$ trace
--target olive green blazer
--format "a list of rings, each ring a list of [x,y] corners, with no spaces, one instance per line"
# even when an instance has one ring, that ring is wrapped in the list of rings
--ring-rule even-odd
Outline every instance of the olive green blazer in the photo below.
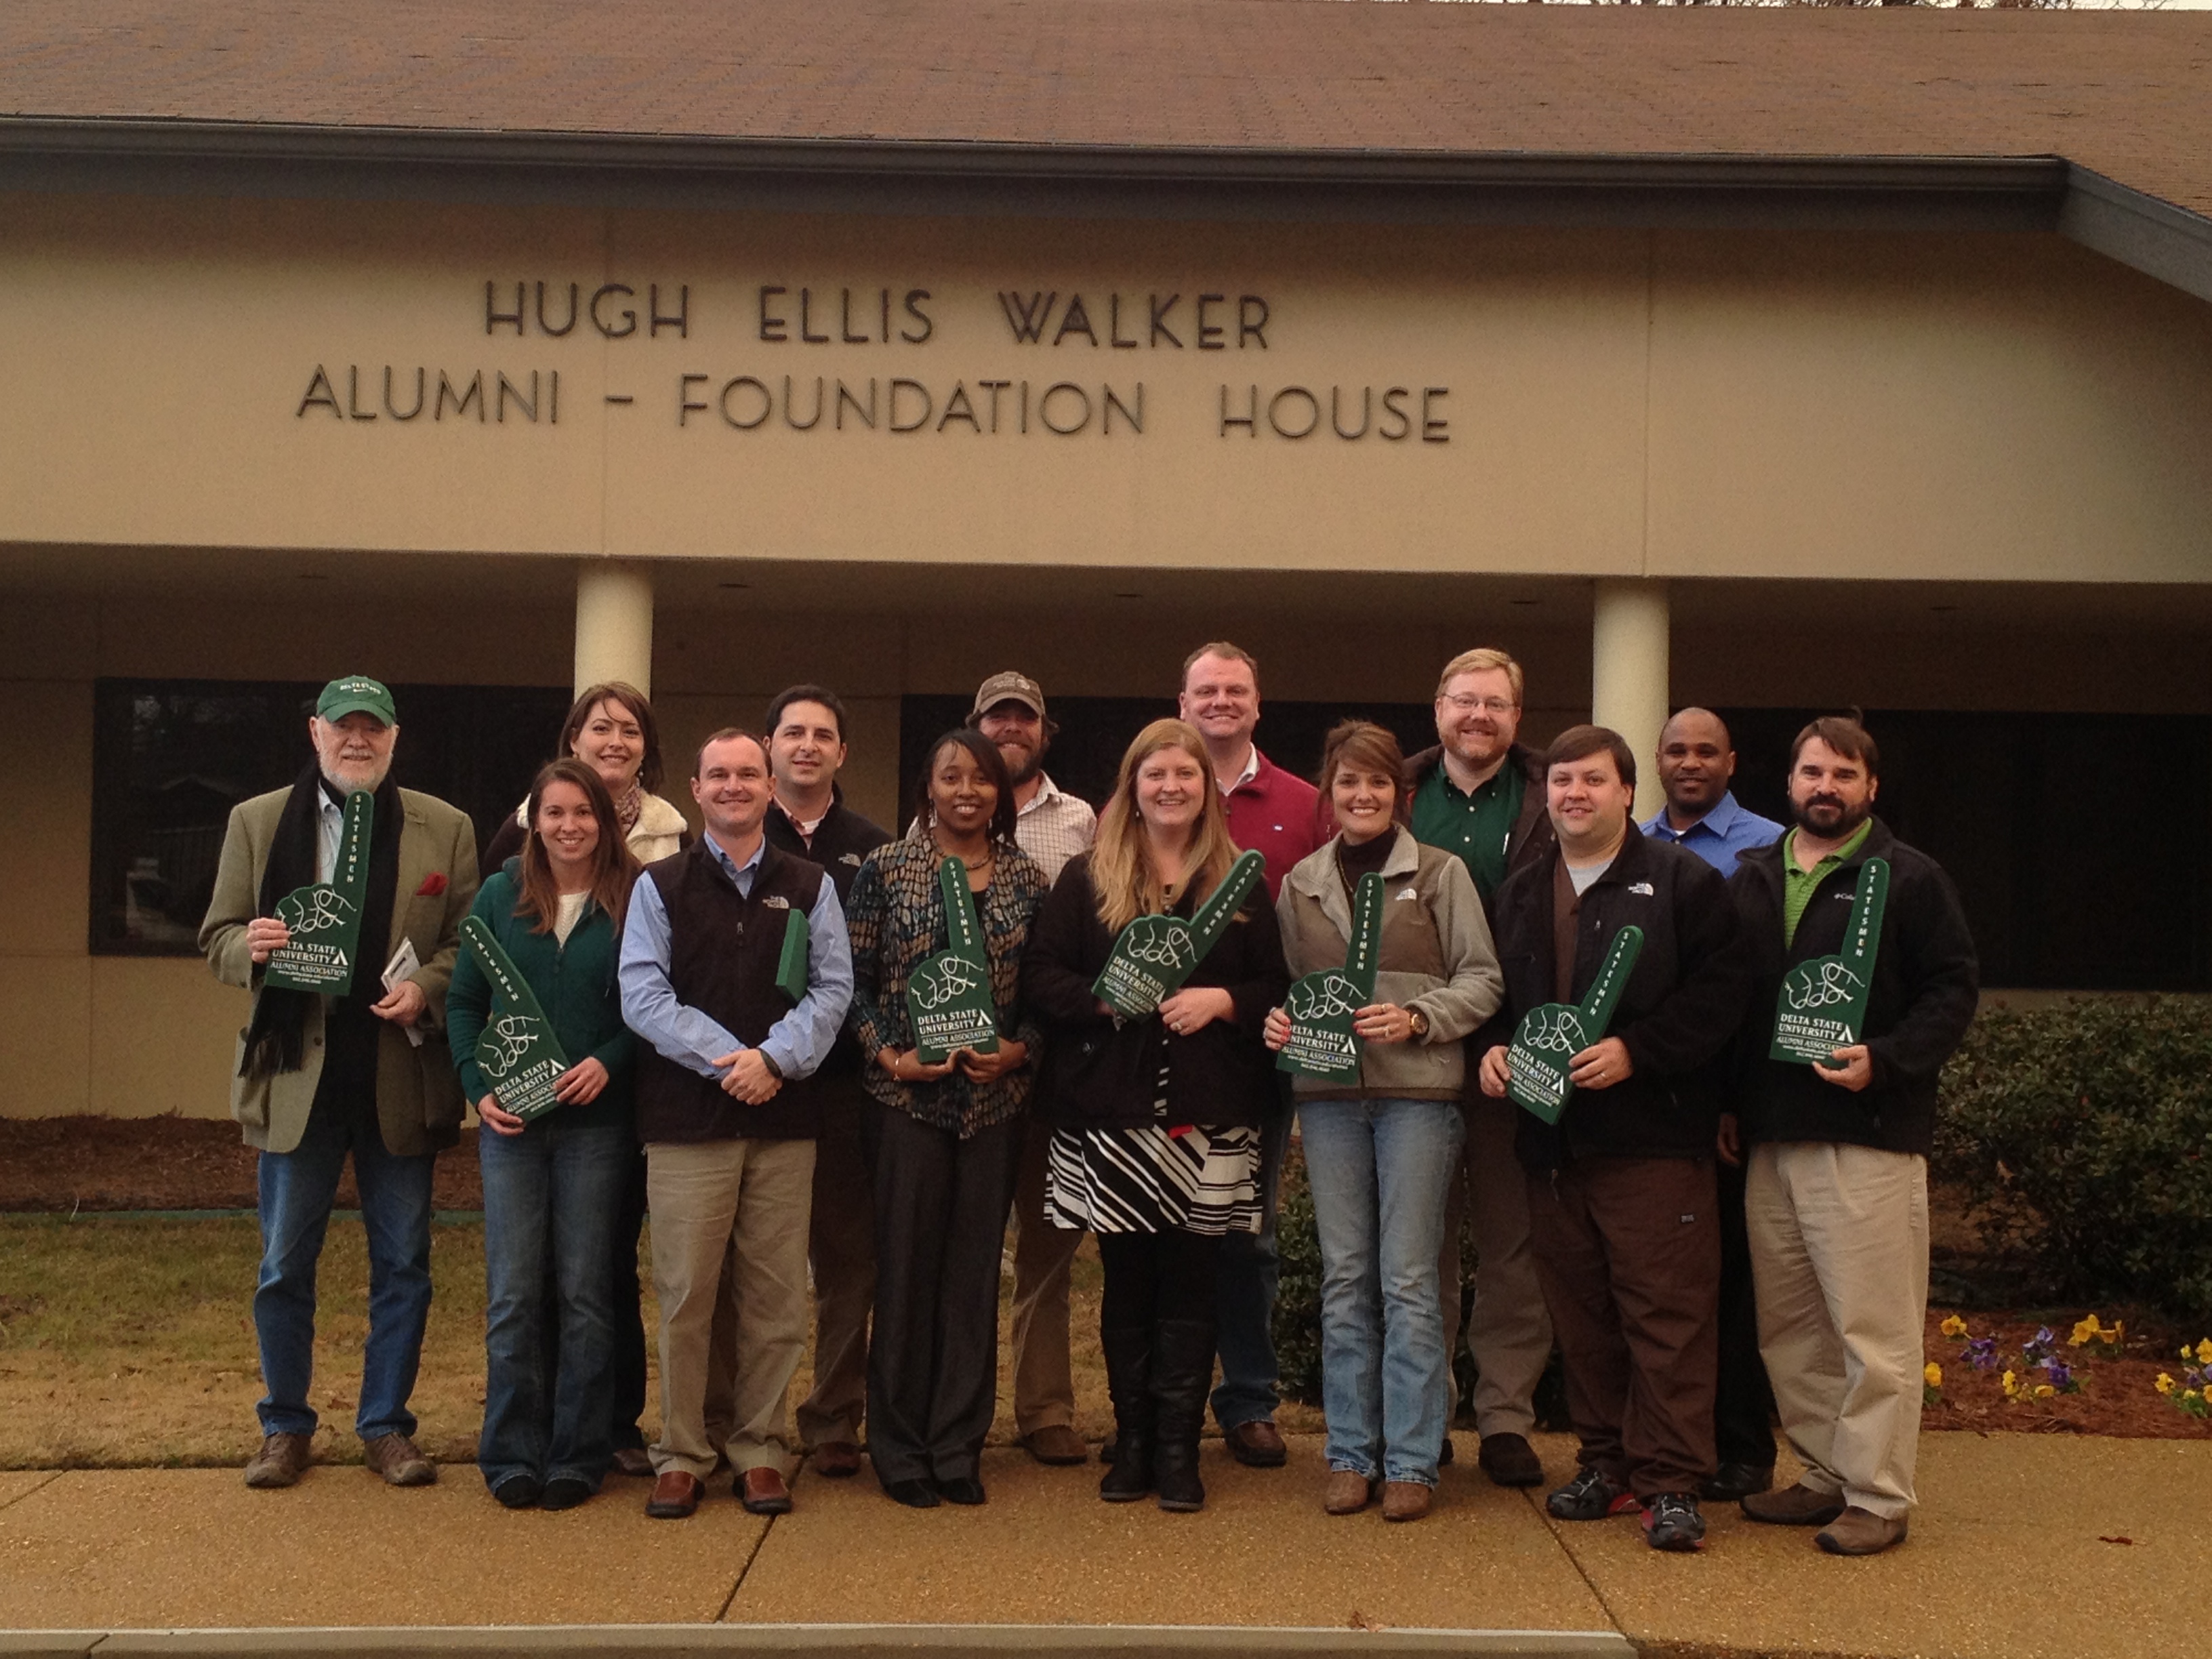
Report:
[[[463,1115],[463,1101],[443,1031],[446,995],[459,951],[459,930],[479,886],[474,828],[465,813],[434,797],[404,789],[398,792],[404,818],[390,937],[375,963],[379,969],[410,939],[422,965],[415,978],[428,995],[422,1046],[410,1045],[403,1029],[386,1023],[380,1033],[376,1097],[380,1127],[386,1149],[398,1155],[422,1155],[455,1144]],[[210,908],[198,940],[219,981],[258,994],[262,970],[250,961],[245,925],[258,914],[258,899],[272,841],[289,792],[289,787],[243,801],[230,815]],[[307,1012],[301,1068],[252,1080],[237,1075],[246,1028],[240,1028],[232,1066],[231,1105],[246,1144],[273,1153],[294,1151],[301,1140],[320,1078],[325,999],[318,997]]]

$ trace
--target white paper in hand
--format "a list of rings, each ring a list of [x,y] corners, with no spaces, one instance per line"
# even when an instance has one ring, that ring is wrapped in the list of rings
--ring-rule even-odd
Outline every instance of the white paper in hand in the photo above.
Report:
[[[401,945],[382,972],[381,981],[387,993],[419,971],[421,965],[418,955],[410,939],[404,939]],[[419,1048],[424,1041],[424,1034],[418,1025],[411,1024],[403,1028],[410,1044]]]

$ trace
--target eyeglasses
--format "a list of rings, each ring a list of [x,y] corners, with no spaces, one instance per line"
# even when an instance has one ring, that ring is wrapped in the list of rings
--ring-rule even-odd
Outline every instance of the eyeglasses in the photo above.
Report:
[[[1443,697],[1439,700],[1456,713],[1465,714],[1481,709],[1494,716],[1502,716],[1513,712],[1518,705],[1508,700],[1495,696],[1485,698],[1468,694],[1458,694]]]

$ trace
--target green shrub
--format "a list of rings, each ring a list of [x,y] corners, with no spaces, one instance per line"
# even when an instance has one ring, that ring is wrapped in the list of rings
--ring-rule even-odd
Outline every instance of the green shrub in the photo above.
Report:
[[[1298,1146],[1294,1143],[1285,1158],[1279,1197],[1277,1241],[1279,1275],[1273,1321],[1280,1392],[1286,1399],[1317,1406],[1322,1403],[1321,1260],[1311,1198]]]
[[[2137,1299],[2182,1317],[2212,1315],[2212,999],[2168,997],[2070,1000],[2061,1006],[2021,1011],[1985,1009],[1943,1075],[1934,1164],[1936,1174],[1957,1182],[2051,1274],[2058,1291],[2093,1301]]]

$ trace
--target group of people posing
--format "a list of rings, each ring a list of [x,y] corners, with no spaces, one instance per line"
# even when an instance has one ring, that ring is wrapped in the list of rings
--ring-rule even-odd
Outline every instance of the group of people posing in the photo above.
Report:
[[[665,799],[653,712],[634,687],[604,684],[579,696],[551,760],[478,859],[466,817],[389,780],[398,724],[388,690],[364,677],[331,682],[308,726],[316,754],[295,784],[235,809],[201,942],[219,978],[254,991],[233,1098],[258,1164],[264,1251],[254,1307],[267,1391],[249,1486],[290,1486],[311,1461],[314,1269],[342,1166],[352,1156],[372,1256],[371,1318],[356,1422],[369,1467],[398,1486],[434,1480],[408,1407],[428,1310],[431,1164],[476,1108],[485,1206],[487,1389],[478,1460],[489,1491],[510,1508],[581,1504],[612,1470],[652,1479],[648,1515],[689,1516],[722,1466],[750,1511],[786,1511],[793,1455],[830,1478],[872,1467],[886,1495],[912,1507],[986,1502],[979,1456],[995,1413],[1001,1255],[1012,1217],[1015,1428],[1040,1462],[1083,1463],[1069,1361],[1068,1265],[1087,1231],[1104,1267],[1099,1333],[1115,1417],[1101,1498],[1200,1508],[1200,1432],[1209,1406],[1239,1462],[1280,1466],[1272,1335],[1277,1184],[1296,1123],[1321,1249],[1328,1512],[1419,1519],[1451,1457],[1462,1222],[1478,1249],[1468,1329],[1480,1470],[1501,1486],[1540,1485],[1531,1395],[1557,1342],[1580,1457],[1547,1508],[1565,1521],[1638,1513],[1655,1548],[1698,1548],[1701,1498],[1816,1533],[1831,1553],[1872,1553],[1902,1540],[1913,1498],[1927,1262],[1926,1167],[1938,1073],[1973,1016],[1977,964],[1950,881],[1874,817],[1879,756],[1856,719],[1815,720],[1792,745],[1788,831],[1735,804],[1728,732],[1708,711],[1677,713],[1656,755],[1666,809],[1633,822],[1638,758],[1615,732],[1579,725],[1538,754],[1519,743],[1523,674],[1504,652],[1474,649],[1444,665],[1434,703],[1438,744],[1409,757],[1380,725],[1340,723],[1310,784],[1260,753],[1257,662],[1217,641],[1187,659],[1177,712],[1136,734],[1097,814],[1043,770],[1054,727],[1033,678],[1001,672],[979,687],[968,722],[931,744],[905,831],[895,837],[844,805],[845,710],[833,690],[800,684],[772,701],[762,731],[720,730],[699,748],[689,784],[704,834]],[[294,943],[287,896],[339,870],[348,798],[373,801],[351,981],[318,994],[262,982]],[[1866,978],[1856,1038],[1812,1060],[1774,1057],[1785,979],[1848,949]],[[1294,1066],[1293,983],[1360,957],[1345,1065]],[[1564,1108],[1516,1104],[1516,1029],[1553,1004],[1604,1022],[1562,1057]],[[498,1073],[520,981],[562,1059],[549,1097],[502,1100]],[[1143,919],[1179,969],[1152,1004],[1106,995],[1124,932]],[[646,1351],[635,1264],[648,1212],[661,1385],[659,1438],[645,1444]],[[957,1000],[981,1012],[949,1046],[915,1012]],[[807,1338],[811,1278],[815,1382],[792,1430],[787,1401]],[[1774,1412],[1806,1474],[1774,1492]],[[1870,860],[1887,890],[1871,923],[1862,894]]]

